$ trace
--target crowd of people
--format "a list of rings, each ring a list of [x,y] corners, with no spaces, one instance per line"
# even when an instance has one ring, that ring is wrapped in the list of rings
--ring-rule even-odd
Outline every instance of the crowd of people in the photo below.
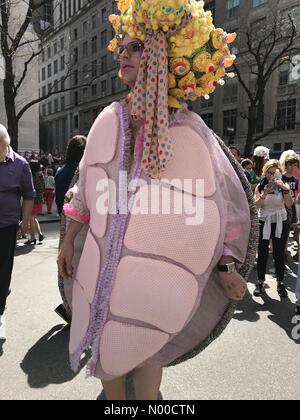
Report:
[[[292,150],[287,150],[283,152],[278,160],[270,158],[268,148],[261,146],[255,147],[252,159],[242,159],[238,148],[232,144],[229,148],[234,157],[239,161],[252,188],[258,212],[260,230],[257,257],[257,283],[254,292],[254,296],[261,297],[265,291],[265,279],[269,250],[273,252],[274,269],[270,271],[276,275],[278,295],[282,298],[288,297],[284,281],[285,272],[289,269],[286,263],[288,255],[288,244],[291,233],[295,241],[296,251],[292,256],[293,260],[299,262],[299,249],[300,203],[300,195],[298,179],[300,168],[299,154]],[[296,290],[296,299],[295,312],[296,316],[300,321],[300,270],[299,268]]]

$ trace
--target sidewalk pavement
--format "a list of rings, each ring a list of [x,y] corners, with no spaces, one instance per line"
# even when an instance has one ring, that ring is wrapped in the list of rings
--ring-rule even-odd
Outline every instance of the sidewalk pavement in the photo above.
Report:
[[[47,212],[47,208],[45,204],[43,206],[43,213],[38,215],[37,218],[39,222],[39,223],[43,224],[44,223],[55,223],[60,221],[60,217],[59,217],[55,203],[53,203],[52,210],[52,214],[48,214]]]

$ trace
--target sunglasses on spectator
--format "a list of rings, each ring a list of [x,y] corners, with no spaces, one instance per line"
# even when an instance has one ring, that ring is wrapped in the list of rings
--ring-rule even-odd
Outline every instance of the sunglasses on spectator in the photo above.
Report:
[[[142,43],[138,41],[134,41],[130,43],[129,43],[126,45],[122,45],[118,46],[115,52],[116,58],[119,59],[122,53],[126,50],[128,54],[130,57],[139,53],[143,51],[144,46],[143,43]]]

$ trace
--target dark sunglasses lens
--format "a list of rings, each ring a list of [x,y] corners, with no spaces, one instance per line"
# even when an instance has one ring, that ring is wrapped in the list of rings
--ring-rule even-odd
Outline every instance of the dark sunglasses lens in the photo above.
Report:
[[[140,43],[134,43],[130,44],[130,50],[133,52],[139,52],[142,48],[142,47]]]

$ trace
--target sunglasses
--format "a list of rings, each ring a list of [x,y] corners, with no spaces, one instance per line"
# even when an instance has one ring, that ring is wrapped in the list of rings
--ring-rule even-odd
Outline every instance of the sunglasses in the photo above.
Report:
[[[122,53],[126,50],[129,56],[131,56],[139,53],[143,51],[144,46],[143,43],[142,43],[138,41],[134,41],[126,45],[122,45],[118,46],[115,52],[115,55],[117,59],[119,59]]]

